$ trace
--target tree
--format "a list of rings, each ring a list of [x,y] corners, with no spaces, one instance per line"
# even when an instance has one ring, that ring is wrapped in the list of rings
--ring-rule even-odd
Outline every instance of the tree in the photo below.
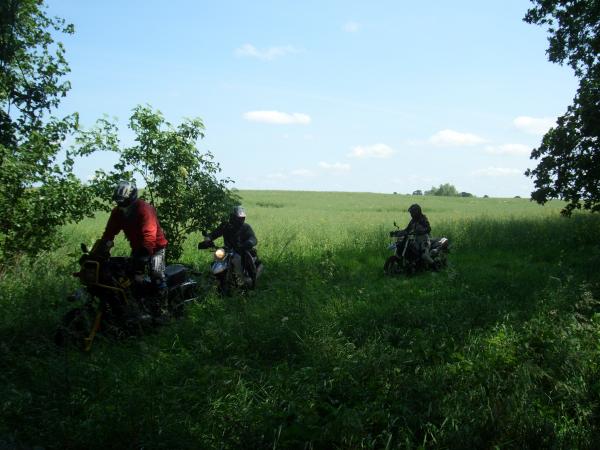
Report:
[[[202,153],[196,147],[197,140],[204,137],[204,125],[200,119],[186,119],[176,127],[167,122],[159,111],[154,111],[148,106],[138,106],[134,109],[128,127],[135,132],[137,145],[129,147],[120,147],[117,126],[105,119],[99,120],[95,128],[89,131],[81,131],[77,139],[79,147],[78,154],[84,156],[100,151],[112,151],[119,154],[119,159],[112,172],[97,171],[93,185],[99,198],[110,199],[113,187],[119,179],[132,179],[136,175],[143,179],[145,186],[143,194],[156,208],[161,225],[169,242],[167,249],[169,258],[179,258],[183,251],[183,244],[189,233],[213,228],[238,198],[226,186],[232,181],[216,179],[220,169],[210,152]]]
[[[438,188],[432,187],[429,191],[425,191],[425,195],[442,196],[458,196],[459,194],[457,190],[454,186],[449,183],[444,183],[446,184],[441,184]]]
[[[461,192],[459,195],[462,197],[474,197],[474,195],[470,193],[466,192]]]
[[[528,23],[547,26],[549,34],[548,58],[552,62],[570,65],[579,81],[579,86],[572,105],[568,107],[566,113],[558,118],[556,126],[549,130],[543,138],[540,146],[532,151],[531,159],[539,159],[537,167],[526,171],[526,175],[533,178],[535,189],[530,196],[541,205],[553,198],[563,199],[569,202],[562,212],[569,216],[573,210],[582,208],[596,212],[600,210],[600,2],[593,0],[532,0],[534,7],[529,10],[524,19]]]
[[[54,42],[52,31],[73,34],[73,26],[58,18],[48,18],[42,0],[3,0],[0,4],[0,259],[23,252],[33,254],[56,245],[58,228],[67,222],[79,220],[95,208],[89,193],[72,173],[73,159],[68,153],[63,163],[57,164],[57,156],[67,135],[77,128],[77,114],[59,119],[50,115],[71,87],[64,77],[69,71],[62,44]]]
[[[422,196],[423,194],[424,193],[420,190],[417,190],[413,191],[412,195],[417,196]]]

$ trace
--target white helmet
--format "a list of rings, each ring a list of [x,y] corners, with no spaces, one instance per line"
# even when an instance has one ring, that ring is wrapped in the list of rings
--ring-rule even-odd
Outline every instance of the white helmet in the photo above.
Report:
[[[137,188],[134,183],[125,180],[121,180],[115,188],[112,199],[116,202],[118,206],[122,207],[126,207],[130,205],[137,200],[138,196]]]

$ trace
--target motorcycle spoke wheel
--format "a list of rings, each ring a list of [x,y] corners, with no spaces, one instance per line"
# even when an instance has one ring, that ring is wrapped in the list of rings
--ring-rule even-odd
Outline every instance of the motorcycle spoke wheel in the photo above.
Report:
[[[93,325],[95,315],[93,310],[86,308],[75,308],[66,313],[62,320],[62,323],[57,330],[54,337],[55,343],[59,346],[64,346],[70,344],[75,345],[78,349],[83,350],[85,346],[85,338],[88,337]]]
[[[218,291],[221,296],[231,296],[232,284],[235,281],[230,274],[228,270],[227,272],[219,274],[217,277],[217,287]]]
[[[395,275],[400,273],[401,271],[401,266],[399,258],[396,256],[390,256],[386,261],[384,265],[384,273],[387,275]]]
[[[173,318],[181,318],[184,313],[184,300],[191,294],[195,294],[194,297],[197,297],[197,292],[193,293],[189,292],[184,294],[180,287],[169,293],[169,312]]]

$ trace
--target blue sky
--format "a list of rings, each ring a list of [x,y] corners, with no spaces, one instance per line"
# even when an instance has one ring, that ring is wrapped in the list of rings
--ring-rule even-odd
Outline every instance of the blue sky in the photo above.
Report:
[[[60,113],[79,112],[82,124],[88,128],[104,113],[119,120],[124,144],[133,139],[125,124],[136,104],[148,104],[161,111],[174,124],[184,117],[201,117],[206,126],[206,136],[198,148],[211,151],[222,165],[222,176],[232,178],[239,189],[284,189],[389,192],[407,193],[447,182],[476,195],[528,196],[533,184],[522,172],[535,164],[528,156],[548,127],[571,103],[577,84],[570,69],[549,63],[546,58],[547,36],[545,30],[521,21],[530,4],[528,0],[481,1],[469,0],[417,2],[401,1],[225,1],[221,2],[140,0],[91,2],[76,0],[48,0],[49,11],[75,24],[75,35],[60,38],[66,45],[72,89],[61,105]],[[85,180],[98,168],[110,169],[115,158],[104,154],[77,164],[78,175]]]

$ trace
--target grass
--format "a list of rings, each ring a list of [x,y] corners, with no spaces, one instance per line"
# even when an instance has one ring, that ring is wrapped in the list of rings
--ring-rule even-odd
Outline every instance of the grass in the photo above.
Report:
[[[0,276],[0,367],[0,447],[27,448],[427,448],[593,448],[599,439],[600,409],[600,279],[599,216],[581,214],[569,219],[559,217],[560,204],[550,204],[543,208],[522,199],[488,199],[413,197],[396,195],[260,191],[242,191],[242,197],[266,267],[259,289],[244,296],[222,299],[209,291],[201,303],[189,307],[186,318],[144,337],[115,342],[99,339],[90,354],[54,348],[51,337],[60,317],[68,307],[64,298],[77,284],[69,275],[76,267],[78,242],[91,242],[101,233],[105,215],[66,228],[63,247],[34,261],[23,260]],[[433,225],[433,234],[451,238],[450,267],[442,273],[386,279],[381,272],[392,222],[408,222],[407,206],[418,200]],[[206,270],[211,254],[194,249],[199,239],[193,235],[185,246],[183,261]],[[125,241],[119,240],[115,252],[128,253]]]

